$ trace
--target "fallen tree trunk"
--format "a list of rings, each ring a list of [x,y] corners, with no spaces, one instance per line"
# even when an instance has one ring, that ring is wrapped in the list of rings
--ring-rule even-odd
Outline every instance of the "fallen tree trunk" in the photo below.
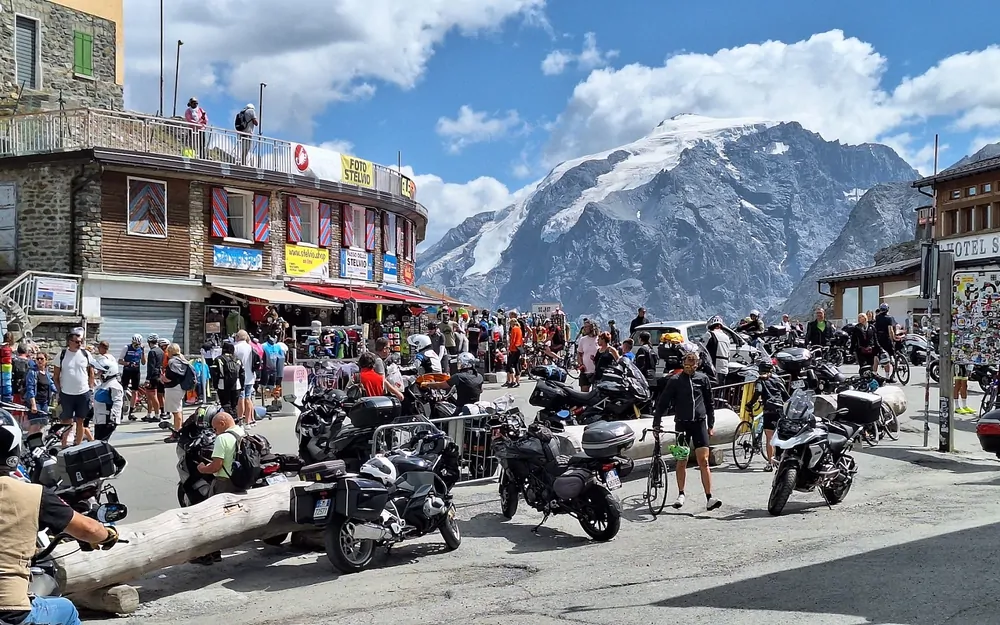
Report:
[[[130,582],[148,573],[169,566],[182,564],[194,558],[224,549],[232,548],[253,540],[266,538],[289,532],[315,528],[294,524],[289,513],[291,486],[301,482],[287,482],[253,490],[243,495],[224,494],[215,496],[195,506],[171,510],[146,520],[118,527],[122,539],[129,540],[107,551],[75,552],[76,546],[67,544],[59,547],[61,587],[65,594],[83,593]]]
[[[78,592],[68,597],[77,607],[99,612],[114,614],[129,614],[135,612],[139,605],[139,596],[136,588],[128,585],[116,585],[111,587],[88,591]]]

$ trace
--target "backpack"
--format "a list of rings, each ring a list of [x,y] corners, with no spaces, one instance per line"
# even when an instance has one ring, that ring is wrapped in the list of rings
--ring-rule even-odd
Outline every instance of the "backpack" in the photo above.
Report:
[[[237,441],[236,448],[229,477],[234,487],[241,491],[249,489],[259,478],[261,470],[261,458],[263,450],[262,443],[252,436],[245,436],[241,437],[232,432],[224,432],[235,437]]]
[[[196,386],[196,379],[193,368],[190,363],[187,363],[184,375],[180,382],[180,387],[185,391],[193,390]]]
[[[13,393],[23,395],[25,392],[25,385],[27,374],[29,368],[27,359],[18,357],[12,358],[12,385]]]
[[[240,361],[231,355],[227,355],[220,358],[220,372],[225,390],[230,391],[238,389],[243,381],[240,372]]]
[[[659,345],[659,358],[664,364],[664,372],[668,374],[676,370],[683,368],[683,364],[684,352],[679,345],[669,344]]]
[[[234,122],[235,129],[239,132],[243,132],[246,131],[246,123],[243,109],[236,114]]]
[[[257,351],[251,348],[252,355],[251,360],[251,367],[252,371],[257,378],[262,374],[263,370],[264,360]]]

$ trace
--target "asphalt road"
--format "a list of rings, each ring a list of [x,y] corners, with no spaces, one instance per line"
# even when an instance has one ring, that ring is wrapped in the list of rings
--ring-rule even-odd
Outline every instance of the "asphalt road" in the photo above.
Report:
[[[256,544],[226,554],[224,563],[205,568],[192,565],[173,567],[138,582],[143,605],[128,621],[152,625],[180,623],[215,625],[222,619],[249,624],[466,623],[470,624],[543,625],[550,623],[637,624],[671,622],[726,624],[801,617],[811,624],[898,623],[935,625],[996,622],[994,591],[999,474],[997,460],[981,453],[967,417],[957,422],[959,454],[945,455],[922,450],[922,433],[903,433],[900,441],[856,451],[860,471],[846,502],[829,510],[818,494],[793,494],[784,517],[770,517],[765,510],[771,477],[758,459],[745,473],[728,463],[713,471],[722,508],[707,514],[696,471],[688,475],[688,505],[652,520],[641,499],[645,476],[627,482],[620,492],[627,518],[616,540],[603,544],[591,542],[572,518],[554,517],[535,536],[530,530],[542,517],[523,504],[512,522],[501,518],[494,485],[457,489],[464,540],[460,549],[447,554],[439,535],[403,544],[365,573],[338,577],[324,555]],[[117,485],[135,520],[174,506],[174,446],[160,442],[162,431],[134,424],[125,426],[115,441],[131,463]],[[292,419],[276,418],[259,426],[278,451],[293,451]],[[923,409],[922,373],[917,372],[907,391],[911,416]],[[526,414],[530,384],[519,389],[518,400]]]

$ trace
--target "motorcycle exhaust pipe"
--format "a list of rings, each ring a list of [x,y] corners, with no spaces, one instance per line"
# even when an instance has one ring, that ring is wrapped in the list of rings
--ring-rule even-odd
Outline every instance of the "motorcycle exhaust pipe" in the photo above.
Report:
[[[387,529],[370,523],[356,525],[354,529],[354,538],[357,540],[367,540],[382,541],[387,539],[392,535]]]

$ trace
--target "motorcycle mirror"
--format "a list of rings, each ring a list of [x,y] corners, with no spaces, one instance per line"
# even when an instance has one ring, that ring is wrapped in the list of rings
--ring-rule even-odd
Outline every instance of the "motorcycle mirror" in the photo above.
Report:
[[[126,504],[116,503],[106,503],[100,505],[97,510],[96,516],[98,521],[102,523],[114,523],[127,517],[128,510]]]
[[[283,395],[283,400],[290,403],[293,403],[297,401],[297,396],[293,394],[285,394],[287,395]]]
[[[346,394],[349,401],[355,402],[361,399],[363,395],[363,391],[360,385],[355,384],[348,387]]]
[[[158,423],[158,427],[163,430],[167,430],[170,429],[170,424],[166,421],[161,421]]]

